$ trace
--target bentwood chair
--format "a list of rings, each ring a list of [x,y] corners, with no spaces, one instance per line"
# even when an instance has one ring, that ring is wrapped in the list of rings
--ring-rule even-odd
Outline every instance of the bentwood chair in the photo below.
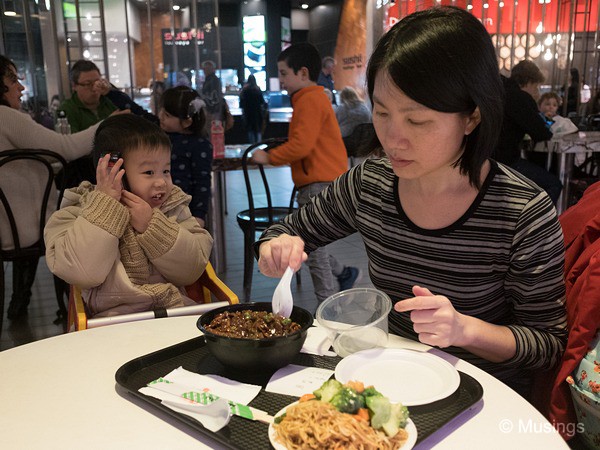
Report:
[[[112,324],[172,316],[191,315],[198,315],[210,310],[229,304],[239,304],[238,296],[218,278],[211,264],[207,263],[205,270],[195,283],[185,288],[187,295],[199,304],[167,310],[161,310],[121,315],[117,316],[94,318],[89,318],[87,307],[82,297],[80,287],[71,285],[68,309],[68,332],[77,331]]]
[[[249,160],[252,151],[258,148],[267,151],[284,143],[287,139],[270,139],[250,146],[242,155],[242,166],[248,199],[248,209],[241,211],[237,214],[237,221],[244,235],[244,276],[243,280],[244,296],[244,301],[249,301],[250,297],[254,266],[254,256],[253,245],[255,241],[257,232],[262,232],[272,225],[279,222],[286,216],[295,211],[294,205],[295,199],[295,187],[292,192],[289,204],[285,206],[273,206],[272,191],[264,166],[260,164],[256,164],[260,178],[260,183],[253,184],[250,173],[252,169]],[[297,281],[300,285],[299,271],[297,272]]]
[[[61,200],[63,187],[55,185],[55,173],[65,167],[66,162],[63,157],[52,151],[40,149],[14,149],[0,152],[0,333],[2,328],[4,305],[4,261],[13,261],[13,292],[20,294],[30,289],[33,283],[36,269],[39,258],[45,254],[43,231],[48,217],[55,211]],[[59,310],[58,315],[66,318],[66,311],[62,281],[55,276],[54,281]],[[26,268],[25,273],[21,271],[22,266]],[[24,303],[29,299],[21,298]]]
[[[372,143],[376,139],[374,127],[372,123],[363,123],[357,125],[349,136],[343,138],[343,140],[351,166],[355,165],[354,159],[369,156],[367,149],[375,148]]]

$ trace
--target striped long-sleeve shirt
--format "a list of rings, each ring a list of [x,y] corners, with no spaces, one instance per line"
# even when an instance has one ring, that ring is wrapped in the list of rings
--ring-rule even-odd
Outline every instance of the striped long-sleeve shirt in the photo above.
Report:
[[[444,229],[429,230],[418,228],[404,213],[398,195],[398,181],[387,159],[369,160],[347,172],[301,210],[265,232],[258,243],[284,233],[300,236],[305,241],[307,252],[358,231],[364,241],[369,261],[369,274],[374,286],[386,292],[394,302],[413,297],[411,289],[413,285],[427,286],[434,294],[448,297],[457,311],[491,323],[509,327],[516,340],[516,353],[510,360],[500,363],[489,362],[460,348],[451,347],[444,350],[476,365],[512,386],[519,387],[528,384],[531,370],[550,368],[560,360],[566,336],[565,291],[563,276],[564,256],[562,232],[552,203],[540,188],[513,170],[492,161],[490,172],[473,204],[459,220]],[[392,311],[389,317],[390,331],[395,334],[417,340],[409,314]]]

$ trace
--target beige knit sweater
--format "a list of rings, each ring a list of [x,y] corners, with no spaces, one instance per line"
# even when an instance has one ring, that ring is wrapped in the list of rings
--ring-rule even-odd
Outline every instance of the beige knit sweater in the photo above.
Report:
[[[97,190],[89,182],[84,182],[77,188],[66,191],[63,207],[52,216],[45,229],[45,237],[47,245],[46,260],[51,271],[71,284],[76,284],[84,289],[83,295],[93,315],[104,316],[182,306],[191,302],[182,293],[182,287],[194,282],[204,270],[212,248],[212,237],[200,227],[188,208],[190,197],[175,187],[160,209],[155,209],[147,230],[140,234],[131,227],[129,213],[126,207],[112,198]]]

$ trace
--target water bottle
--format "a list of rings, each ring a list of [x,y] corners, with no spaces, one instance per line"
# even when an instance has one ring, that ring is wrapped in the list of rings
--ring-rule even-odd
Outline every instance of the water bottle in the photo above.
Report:
[[[63,111],[59,111],[58,114],[57,121],[55,129],[58,132],[62,134],[70,134],[71,132],[71,128],[69,123],[66,117],[66,113]]]

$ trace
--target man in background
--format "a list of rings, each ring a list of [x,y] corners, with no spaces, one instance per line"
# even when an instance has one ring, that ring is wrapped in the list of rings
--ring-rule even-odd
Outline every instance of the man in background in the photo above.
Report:
[[[544,80],[544,76],[536,65],[531,61],[523,60],[513,67],[510,78],[502,77],[505,92],[504,105],[504,114],[501,133],[494,157],[499,162],[509,166],[534,182],[546,191],[555,205],[562,189],[562,184],[556,176],[534,162],[521,158],[521,148],[525,134],[529,135],[533,143],[552,139],[552,133],[539,113],[536,101],[539,96],[539,86]]]
[[[72,134],[86,129],[108,117],[118,109],[110,100],[102,95],[102,86],[106,81],[101,78],[100,70],[93,61],[79,60],[73,64],[70,74],[72,86],[72,98],[63,101],[58,110],[65,112]],[[65,174],[66,178],[65,183],[66,188],[77,186],[80,182],[85,180],[95,183],[95,177],[96,173],[91,156],[88,155],[68,163]]]
[[[59,109],[65,112],[73,133],[84,130],[110,116],[117,108],[111,101],[102,95],[101,84],[104,80],[102,80],[99,68],[92,61],[84,60],[78,60],[73,66],[71,70],[72,95],[70,99],[65,100],[61,105]]]
[[[334,89],[334,84],[333,75],[336,63],[334,58],[330,56],[326,56],[322,61],[322,67],[318,77],[317,84],[318,85],[330,90],[333,94],[335,87]],[[335,95],[333,95],[332,105],[337,105]]]

